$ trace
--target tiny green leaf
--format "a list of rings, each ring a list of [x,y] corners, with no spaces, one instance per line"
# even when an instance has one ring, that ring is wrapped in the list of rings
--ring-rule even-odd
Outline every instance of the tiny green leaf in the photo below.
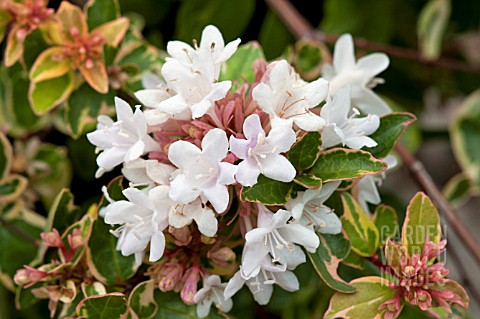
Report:
[[[407,248],[409,255],[421,254],[424,245],[427,240],[437,243],[441,240],[441,233],[440,218],[437,209],[433,204],[428,196],[421,192],[418,192],[408,205],[405,220],[402,229],[402,245]]]
[[[253,62],[258,59],[265,59],[261,46],[256,42],[250,42],[244,45],[240,45],[236,52],[226,62],[222,64],[219,80],[220,81],[228,80],[233,81],[238,81],[242,84],[244,79],[249,82],[253,82],[255,78],[255,74],[252,68]]]
[[[444,186],[443,192],[444,196],[454,205],[458,206],[465,202],[471,194],[471,193],[476,192],[472,188],[471,181],[463,172],[456,175],[450,179],[445,187]]]
[[[381,304],[395,297],[397,292],[389,287],[389,282],[383,278],[370,276],[372,277],[364,277],[356,279],[349,283],[355,288],[356,288],[357,292],[352,294],[345,294],[337,292],[331,299],[329,307],[323,319],[346,318],[379,319],[381,316],[378,309]]]
[[[303,171],[308,169],[312,167],[315,163],[320,155],[322,142],[321,139],[321,134],[318,132],[309,132],[300,138],[292,147],[288,153],[288,160],[290,161],[297,171]]]
[[[377,142],[377,146],[371,148],[365,147],[362,149],[369,152],[376,158],[383,158],[387,156],[395,146],[396,143],[408,126],[416,120],[416,118],[413,114],[401,112],[386,114],[380,120],[380,126],[370,137]]]
[[[286,203],[290,196],[292,189],[293,183],[286,183],[271,179],[264,176],[260,174],[257,184],[251,187],[244,187],[242,190],[241,197],[243,201],[258,202],[262,203],[266,205],[281,205]]]
[[[139,318],[146,319],[152,318],[157,312],[158,306],[156,300],[155,302],[154,293],[156,286],[152,279],[141,283],[134,288],[130,295],[128,302],[129,306],[135,313]]]
[[[370,220],[355,199],[349,193],[342,193],[342,200],[344,213],[341,219],[345,231],[350,240],[352,250],[361,256],[368,257],[373,255],[378,247],[379,243],[379,233],[373,222]]]
[[[480,187],[480,148],[477,146],[480,145],[480,90],[477,90],[470,95],[462,104],[459,111],[456,116],[450,131],[450,135],[452,138],[452,145],[454,152],[456,158],[466,176],[471,180],[476,187]]]
[[[78,220],[82,213],[80,209],[75,205],[73,199],[74,199],[73,195],[69,189],[62,189],[53,202],[48,215],[47,224],[45,231],[49,231],[54,228],[58,230],[62,234],[66,228],[77,220]]]
[[[374,223],[377,228],[380,235],[380,244],[384,245],[387,239],[395,236],[399,229],[398,221],[398,217],[396,211],[392,207],[382,204],[377,207],[374,213],[373,220]]]
[[[451,12],[451,0],[430,0],[423,8],[419,15],[417,23],[417,31],[419,42],[419,46],[423,56],[428,59],[435,60],[441,55],[442,42],[446,28],[448,24]]]
[[[377,174],[385,170],[387,166],[385,163],[373,157],[370,153],[359,150],[332,149],[321,153],[318,159],[310,171],[309,174],[313,175],[325,182],[336,180],[347,180],[361,177],[367,175]]]
[[[0,181],[2,181],[9,173],[11,169],[11,160],[13,155],[12,151],[12,147],[9,141],[6,136],[2,133],[0,131]]]
[[[88,297],[80,301],[76,309],[76,314],[85,318],[94,319],[123,319],[128,311],[128,307],[126,301],[123,294],[119,293],[110,293],[105,295]]]
[[[315,253],[308,253],[311,262],[317,273],[326,284],[333,289],[345,293],[350,293],[355,292],[355,288],[346,283],[338,274],[337,271],[339,265],[342,260],[347,257],[350,251],[350,243],[341,232],[340,234],[335,235],[323,234],[318,234],[320,241],[320,245]]]
[[[10,175],[4,179],[0,183],[0,203],[4,203],[12,201],[19,197],[23,193],[27,186],[28,180],[24,176],[18,175]]]
[[[68,73],[60,77],[36,83],[31,81],[29,92],[29,99],[33,110],[36,114],[41,115],[49,111],[67,99],[73,89],[74,83],[74,76],[73,72],[68,72]]]

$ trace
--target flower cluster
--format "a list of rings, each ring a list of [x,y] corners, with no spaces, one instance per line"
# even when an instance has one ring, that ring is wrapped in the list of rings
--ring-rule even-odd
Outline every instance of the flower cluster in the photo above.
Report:
[[[144,255],[148,250],[149,274],[163,291],[179,291],[185,304],[198,304],[198,316],[208,316],[211,303],[226,313],[232,306],[231,298],[245,283],[259,304],[268,304],[275,284],[290,292],[299,289],[299,283],[292,270],[307,260],[304,251],[315,252],[320,243],[318,233],[339,234],[342,226],[339,217],[325,203],[340,184],[340,180],[321,183],[307,188],[298,186],[296,194],[280,205],[270,205],[244,197],[244,192],[260,185],[265,180],[288,184],[301,174],[289,158],[288,153],[304,134],[315,132],[321,135],[321,150],[340,147],[358,150],[364,147],[375,147],[378,143],[369,136],[379,128],[380,116],[391,110],[371,89],[379,81],[374,77],[388,66],[389,60],[384,54],[372,54],[355,61],[351,36],[343,35],[336,44],[333,65],[325,65],[324,78],[306,83],[284,59],[270,63],[258,58],[251,66],[255,74],[254,78],[238,83],[222,79],[221,70],[236,51],[240,39],[225,44],[220,32],[215,26],[206,26],[200,41],[192,46],[178,41],[169,42],[167,47],[168,57],[161,70],[162,79],[153,79],[156,84],[136,93],[136,97],[147,109],[136,107],[134,111],[125,101],[116,98],[117,121],[104,116],[99,117],[97,130],[86,136],[97,148],[98,177],[122,164],[122,173],[129,182],[129,187],[123,190],[124,199],[115,201],[110,198],[106,187],[103,192],[110,203],[102,212],[106,224],[119,225],[112,233],[118,237],[117,248],[126,256],[135,254],[137,263],[142,263]],[[377,191],[373,182],[373,190],[364,192],[367,201]],[[242,251],[239,266],[234,249],[240,246]],[[197,285],[203,277],[203,288],[197,291]],[[222,284],[221,278],[230,279]]]
[[[437,244],[430,241],[426,242],[421,253],[410,254],[400,245],[388,240],[385,249],[388,269],[391,269],[393,275],[395,280],[390,282],[390,287],[396,291],[396,296],[382,304],[378,309],[383,312],[386,319],[397,318],[402,310],[404,300],[412,305],[416,305],[421,309],[425,311],[433,307],[444,307],[447,311],[451,313],[451,304],[458,304],[464,307],[468,307],[468,303],[463,298],[465,291],[458,284],[451,280],[446,278],[450,270],[445,268],[444,263],[436,260],[444,251],[446,244],[446,239]]]

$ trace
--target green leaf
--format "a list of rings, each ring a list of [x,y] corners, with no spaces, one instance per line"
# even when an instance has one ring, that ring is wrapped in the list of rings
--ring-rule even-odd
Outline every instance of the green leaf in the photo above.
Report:
[[[352,250],[350,250],[350,252],[347,257],[343,259],[342,263],[347,266],[350,267],[357,269],[362,270],[365,268],[365,263],[363,258],[357,254]]]
[[[75,198],[69,189],[62,189],[53,202],[48,214],[47,225],[45,231],[50,231],[54,228],[58,230],[62,234],[66,229],[66,228],[72,224],[80,218],[82,213],[78,206],[75,205],[73,200]]]
[[[92,30],[97,27],[109,21],[117,19],[120,15],[120,7],[117,0],[89,0],[84,9],[85,13],[86,13],[89,30]]]
[[[384,115],[380,120],[380,126],[370,137],[376,141],[378,145],[372,148],[365,147],[362,149],[369,152],[376,158],[383,158],[387,156],[395,146],[396,143],[408,126],[416,120],[416,118],[413,114],[400,112]]]
[[[122,17],[115,20],[107,22],[95,28],[91,33],[96,33],[100,34],[104,37],[106,45],[116,48],[120,43],[124,37],[128,29],[129,25],[129,21],[127,17]]]
[[[96,279],[107,285],[124,283],[126,280],[134,275],[138,267],[135,263],[134,255],[126,257],[121,254],[121,252],[116,250],[117,238],[109,232],[114,228],[104,222],[103,218],[97,216],[97,218],[94,223],[88,246],[88,256],[87,261],[90,270]],[[117,200],[123,199],[121,192],[122,178],[116,178],[107,186],[108,192],[112,199]],[[99,206],[99,209],[105,206],[109,203],[103,199]]]
[[[0,183],[0,203],[4,203],[12,201],[19,197],[25,190],[29,181],[23,176],[19,175],[10,175],[4,179]]]
[[[377,174],[385,170],[387,166],[385,163],[373,157],[370,153],[359,150],[335,149],[331,149],[321,153],[314,166],[310,170],[309,174],[313,175],[325,182],[336,180],[347,180],[361,177],[367,175]]]
[[[342,260],[347,257],[350,251],[350,243],[344,236],[342,233],[334,235],[326,234],[318,234],[320,241],[320,245],[315,253],[308,253],[311,262],[317,273],[326,284],[333,289],[345,293],[350,293],[355,292],[355,288],[346,283],[338,274],[337,271],[339,265]]]
[[[5,135],[1,132],[0,133],[0,181],[1,181],[10,173],[11,167],[11,161],[13,154],[12,147],[9,141]]]
[[[396,235],[399,230],[398,217],[396,211],[391,207],[383,204],[376,207],[374,214],[373,221],[380,235],[380,244],[383,246],[388,238],[392,238]]]
[[[410,255],[422,253],[424,244],[427,240],[435,243],[439,243],[441,239],[441,233],[440,218],[437,209],[433,204],[428,196],[421,192],[418,192],[410,202],[407,208],[405,220],[402,229],[402,245],[407,248],[407,250]]]
[[[219,81],[231,80],[232,82],[237,81],[242,84],[245,78],[250,84],[255,78],[255,74],[252,67],[254,61],[258,59],[265,59],[265,57],[262,49],[258,42],[250,42],[244,45],[240,45],[236,52],[234,53],[232,57],[222,64],[220,73],[219,77]]]
[[[308,169],[312,167],[315,163],[320,155],[322,142],[321,139],[321,134],[318,132],[309,132],[299,139],[292,147],[288,153],[288,159],[296,169],[296,170],[300,172]]]
[[[379,233],[375,225],[367,216],[355,199],[349,193],[342,193],[342,200],[344,213],[341,219],[342,221],[343,227],[351,243],[352,250],[361,256],[366,257],[372,256],[375,252],[379,244]]]
[[[143,318],[148,319],[153,317],[157,312],[158,306],[155,300],[154,296],[154,292],[157,288],[153,280],[149,280],[141,283],[136,286],[131,293],[128,302],[129,306],[135,313],[139,318]]]
[[[25,211],[21,211],[20,214],[8,214],[1,217],[5,221],[0,221],[0,279],[5,286],[11,290],[15,289],[14,288],[12,279],[17,269],[29,264],[35,258],[37,251],[37,243],[30,241],[40,237],[44,221],[43,217],[35,213]]]
[[[88,284],[84,282],[83,281],[81,285],[82,293],[83,293],[85,297],[96,296],[107,294],[105,286],[101,283],[97,281],[90,284]]]
[[[324,50],[326,49],[323,44],[317,41],[307,40],[299,41],[295,44],[292,54],[292,64],[299,73],[303,79],[308,80],[315,80],[320,76],[322,63],[324,58],[323,57],[325,53]]]
[[[41,30],[40,29],[36,29],[28,35],[25,40],[24,47],[24,55],[23,59],[26,66],[29,71],[38,57],[41,53],[50,47],[50,46],[46,41]]]
[[[85,242],[85,244],[78,248],[75,252],[74,256],[67,260],[65,254],[64,256],[63,251],[59,251],[60,256],[62,261],[71,263],[72,267],[76,266],[83,256],[86,249],[86,245],[85,245],[89,238],[92,231],[92,226],[96,209],[94,204],[85,215],[77,222],[69,226],[64,232],[61,237],[64,243],[68,241],[68,236],[76,229],[80,230],[82,238]]]
[[[323,319],[346,318],[378,319],[382,318],[379,313],[378,308],[381,304],[395,297],[397,292],[389,287],[389,282],[379,277],[370,277],[364,277],[356,279],[349,283],[356,289],[357,293],[349,294],[336,293],[332,298],[328,309]]]
[[[294,178],[294,182],[306,188],[317,188],[321,186],[322,184],[322,180],[313,175],[306,175],[302,176],[299,176]]]
[[[477,90],[470,95],[462,104],[459,111],[456,116],[450,131],[450,135],[452,139],[452,145],[455,156],[464,173],[473,183],[476,187],[480,187],[480,149],[478,146],[480,142],[480,90]]]
[[[291,33],[274,11],[269,9],[266,14],[259,32],[258,38],[260,43],[264,49],[265,55],[268,61],[269,60],[279,57],[284,51],[286,47],[295,41],[295,40]]]
[[[180,298],[178,293],[168,292],[170,293],[162,293],[159,289],[155,289],[155,294],[154,292],[155,300],[158,305],[158,311],[153,318],[155,319],[196,319],[198,318],[195,305],[190,306],[185,304]],[[208,316],[209,319],[220,319],[225,318],[218,314],[214,307],[212,307]]]
[[[292,191],[292,187],[293,183],[286,183],[275,180],[268,178],[263,175],[260,175],[257,184],[251,187],[243,187],[241,194],[242,201],[258,202],[262,203],[266,205],[280,205],[285,204],[290,197]]]
[[[77,138],[85,132],[94,128],[97,122],[97,117],[102,114],[110,114],[114,112],[113,100],[114,102],[115,91],[111,90],[106,94],[99,93],[88,85],[86,82],[83,85],[72,93],[66,104],[66,119],[68,124],[68,128],[73,138]]]
[[[417,23],[417,31],[419,42],[419,47],[423,56],[431,60],[435,60],[441,56],[442,42],[446,28],[448,24],[451,12],[451,0],[430,0],[423,8],[419,15]]]
[[[60,77],[36,83],[31,81],[29,92],[29,99],[33,110],[36,114],[41,115],[49,111],[67,99],[73,89],[74,83],[74,76],[73,72],[70,72]]]
[[[93,296],[83,299],[78,305],[76,311],[77,315],[82,316],[85,318],[94,319],[124,319],[128,309],[127,304],[123,294],[119,293],[110,293],[105,295],[97,296]]]
[[[445,187],[444,186],[443,192],[444,196],[448,199],[449,202],[456,206],[459,206],[465,202],[469,197],[474,190],[472,190],[472,183],[464,173],[459,173],[450,179]]]
[[[235,38],[242,34],[249,24],[255,9],[255,0],[232,0],[228,1],[220,0],[212,0],[208,1],[200,0],[190,0],[182,2],[178,11],[176,19],[176,34],[175,38],[189,42],[195,37],[200,42],[200,33],[205,26],[209,24],[215,25],[221,31],[226,42]],[[192,12],[195,12],[195,18],[192,20]]]

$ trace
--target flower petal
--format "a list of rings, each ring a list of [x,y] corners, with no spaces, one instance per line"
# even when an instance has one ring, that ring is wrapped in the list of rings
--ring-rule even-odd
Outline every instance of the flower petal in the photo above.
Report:
[[[264,175],[275,180],[286,182],[291,182],[294,178],[296,174],[296,171],[292,164],[282,155],[269,155],[265,159],[261,159],[261,170]]]

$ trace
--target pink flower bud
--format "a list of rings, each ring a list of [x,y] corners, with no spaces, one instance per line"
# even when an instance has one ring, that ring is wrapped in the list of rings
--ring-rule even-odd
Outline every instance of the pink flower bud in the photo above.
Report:
[[[48,233],[42,232],[40,235],[42,239],[44,244],[49,247],[58,247],[56,248],[64,247],[64,244],[58,231],[55,228],[51,230],[53,231]]]
[[[169,231],[175,239],[175,244],[178,246],[186,246],[191,242],[192,238],[192,236],[190,230],[188,226],[184,226],[186,227],[180,228],[169,227]]]
[[[76,250],[83,245],[84,241],[80,229],[77,228],[73,230],[72,233],[67,236],[68,242],[72,251],[74,251]]]
[[[227,266],[228,262],[234,261],[236,257],[235,252],[234,254],[233,250],[228,247],[222,247],[222,248],[214,250],[210,250],[207,255],[208,258],[214,263],[218,265],[223,267]]]
[[[166,292],[172,290],[174,290],[182,278],[183,273],[184,269],[180,264],[176,263],[166,263],[164,267],[161,272],[161,278],[159,282],[158,286],[161,291]]]
[[[184,279],[184,285],[181,291],[181,298],[184,302],[185,304],[190,305],[194,304],[194,297],[197,292],[197,285],[200,279],[199,270],[198,266],[193,266],[193,267],[189,269],[185,272]]]

